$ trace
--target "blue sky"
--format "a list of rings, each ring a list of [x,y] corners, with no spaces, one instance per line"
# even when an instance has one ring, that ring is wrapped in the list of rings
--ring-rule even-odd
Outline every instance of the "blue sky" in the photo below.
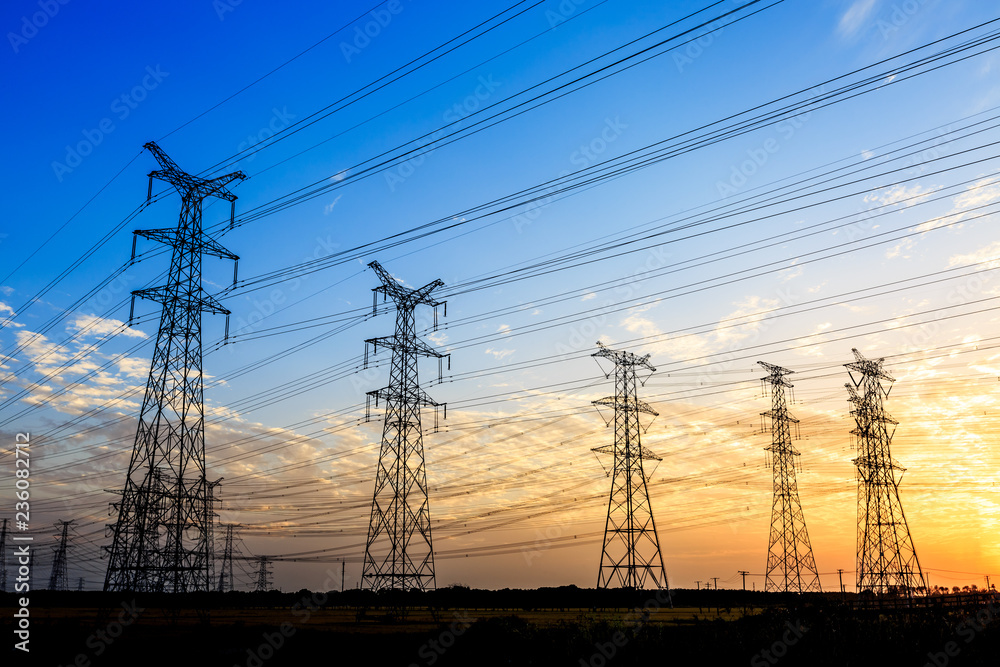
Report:
[[[442,278],[449,304],[446,326],[426,338],[453,354],[452,377],[426,390],[451,405],[448,428],[426,437],[437,549],[455,553],[512,543],[511,553],[439,560],[437,581],[496,587],[594,583],[608,482],[590,450],[612,437],[588,402],[612,390],[586,352],[598,339],[651,353],[660,371],[645,388],[660,414],[644,441],[665,458],[654,475],[654,501],[668,575],[678,586],[763,566],[771,478],[763,464],[757,357],[797,370],[805,468],[799,483],[821,573],[853,568],[854,497],[844,371],[852,346],[887,362],[899,380],[890,409],[902,423],[894,452],[908,467],[903,497],[924,567],[975,573],[997,572],[997,507],[976,494],[998,482],[993,380],[1000,375],[990,338],[998,247],[992,234],[997,106],[996,53],[988,51],[908,80],[885,78],[874,91],[707,145],[581,191],[508,211],[307,274],[295,269],[264,289],[223,292],[233,278],[229,263],[206,258],[205,282],[232,312],[234,342],[206,355],[209,467],[225,478],[222,520],[243,523],[247,552],[278,555],[334,547],[359,577],[356,544],[367,523],[379,425],[361,424],[363,393],[386,383],[387,366],[342,376],[283,401],[246,398],[341,363],[355,369],[365,338],[391,333],[392,314],[350,321],[351,327],[233,380],[227,377],[246,364],[272,358],[342,323],[303,329],[300,322],[367,306],[378,280],[363,265],[376,259],[412,287]],[[222,0],[168,6],[10,3],[3,10],[9,160],[3,162],[9,212],[2,227],[0,277],[29,259],[0,285],[0,314],[17,313],[0,331],[4,399],[26,392],[0,409],[4,437],[24,429],[42,435],[144,383],[159,306],[138,302],[139,323],[97,344],[96,331],[114,332],[129,309],[107,310],[167,269],[167,257],[140,239],[142,262],[107,280],[130,257],[131,231],[176,225],[178,197],[161,196],[75,270],[25,309],[27,301],[142,203],[154,159],[140,147],[153,139],[184,169],[196,174],[255,145],[275,143],[212,174],[242,169],[250,177],[235,187],[237,218],[310,183],[337,186],[317,197],[241,225],[218,240],[241,257],[240,279],[248,280],[416,228],[799,91],[824,94],[823,82],[996,18],[987,3],[877,0],[716,4],[699,16],[760,12],[677,48],[411,161],[360,177],[359,164],[446,126],[468,127],[486,108],[623,45],[709,5],[631,1],[521,3],[505,24],[292,135],[295,124],[509,7],[502,3],[338,3],[301,3],[292,8]],[[133,397],[57,432],[39,447],[40,527],[58,519],[79,518],[81,575],[97,585],[107,493],[125,473],[138,398]],[[909,180],[896,186],[900,172],[827,193],[814,183],[795,206],[763,210],[756,222],[683,240],[656,236],[635,252],[473,292],[454,286],[640,229],[661,230],[693,212],[706,212],[837,167],[864,169],[910,143],[914,153],[853,177],[897,169]],[[276,583],[286,589],[317,585],[327,563],[277,562]],[[854,225],[757,249],[755,242],[843,217]],[[205,316],[206,353],[221,341],[224,318]],[[978,272],[931,284],[935,273],[974,263]],[[205,208],[206,227],[229,217],[225,202]],[[663,301],[664,291],[689,285],[709,288]],[[893,229],[912,236],[875,246],[876,235]],[[734,254],[721,262],[687,265],[723,249]],[[280,501],[279,489],[302,486],[296,501]],[[649,37],[621,50],[630,54],[657,41]],[[881,295],[862,300],[841,297],[867,289]],[[852,241],[837,258],[810,261]],[[772,320],[772,309],[792,306],[795,313]],[[696,27],[691,17],[662,34]],[[722,273],[749,271],[716,286]],[[109,369],[72,383],[110,360]],[[895,293],[883,285],[906,279]]]

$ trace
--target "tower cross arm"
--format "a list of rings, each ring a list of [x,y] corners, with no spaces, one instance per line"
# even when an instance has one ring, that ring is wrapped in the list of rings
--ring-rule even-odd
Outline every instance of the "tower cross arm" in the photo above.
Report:
[[[132,296],[159,302],[168,305],[170,300],[176,297],[165,285],[157,287],[135,290],[131,292]],[[223,307],[215,298],[201,290],[199,292],[193,299],[194,303],[198,304],[202,312],[208,312],[214,314],[230,315],[230,311]]]
[[[596,406],[606,406],[629,411],[640,412],[657,416],[660,414],[646,403],[642,401],[632,397],[622,400],[618,397],[606,397],[591,402]]]

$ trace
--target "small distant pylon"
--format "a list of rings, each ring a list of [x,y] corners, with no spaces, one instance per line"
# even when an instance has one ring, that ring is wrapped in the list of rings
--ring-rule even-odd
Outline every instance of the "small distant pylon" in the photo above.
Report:
[[[226,531],[224,540],[224,551],[221,561],[220,574],[218,584],[218,592],[234,591],[233,552],[234,531],[238,524],[224,524]]]
[[[4,518],[2,521],[2,527],[0,527],[0,592],[7,592],[7,559],[6,542],[8,519]]]
[[[61,535],[59,544],[54,551],[54,556],[49,583],[49,590],[59,591],[66,590],[68,585],[67,562],[68,536],[69,527],[73,522],[73,520],[56,522],[56,527],[61,527]]]
[[[83,577],[79,577],[78,580],[77,587],[77,591],[83,591],[85,582],[85,580]]]
[[[270,560],[268,556],[257,556],[258,566],[257,577],[255,585],[255,592],[268,592],[271,588],[271,579]]]
[[[846,384],[857,427],[850,432],[856,436],[858,456],[853,460],[858,472],[857,588],[859,593],[889,594],[910,597],[917,591],[927,589],[903,510],[898,487],[904,469],[891,458],[890,444],[898,422],[885,412],[884,403],[895,379],[882,368],[885,359],[868,360],[856,349],[852,349],[856,361],[845,365],[852,381]],[[883,380],[891,385],[888,390],[882,385]],[[857,380],[852,372],[858,372],[861,377]]]
[[[762,379],[762,383],[771,387],[772,409],[761,413],[762,418],[770,419],[771,445],[765,449],[770,455],[773,474],[773,500],[765,581],[765,592],[821,592],[819,576],[807,530],[796,482],[796,459],[800,454],[793,445],[790,425],[800,423],[788,412],[785,389],[794,387],[785,377],[794,371],[761,361],[757,362],[770,374]]]
[[[393,300],[396,310],[395,335],[366,339],[365,360],[367,366],[368,346],[393,350],[389,386],[368,393],[368,399],[374,398],[376,407],[381,399],[385,402],[382,440],[376,477],[362,573],[365,588],[372,590],[431,590],[435,588],[435,570],[421,419],[421,406],[435,407],[435,427],[437,423],[436,408],[443,405],[434,401],[420,388],[418,380],[418,356],[429,356],[439,358],[439,379],[442,371],[441,360],[450,356],[436,351],[416,337],[414,309],[420,304],[434,307],[435,329],[437,321],[437,307],[445,304],[431,297],[431,292],[444,284],[436,280],[418,289],[410,289],[403,286],[376,261],[369,264],[383,283],[373,290],[373,298],[380,294]]]
[[[615,444],[594,448],[594,453],[613,454],[612,481],[597,588],[616,586],[632,589],[643,589],[648,582],[661,589],[669,589],[648,491],[643,460],[662,460],[641,444],[639,413],[658,415],[649,405],[637,399],[636,367],[646,368],[651,374],[656,370],[649,362],[650,355],[638,356],[630,352],[613,350],[598,342],[600,350],[592,357],[608,359],[615,364],[615,396],[592,401],[594,405],[612,407],[614,411]]]

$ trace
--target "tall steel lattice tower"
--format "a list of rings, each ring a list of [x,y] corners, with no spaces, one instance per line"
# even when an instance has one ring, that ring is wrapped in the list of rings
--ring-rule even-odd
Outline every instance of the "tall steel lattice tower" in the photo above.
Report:
[[[613,455],[613,466],[609,474],[612,480],[598,580],[598,589],[613,586],[642,590],[649,582],[658,588],[669,588],[649,496],[643,460],[662,460],[640,444],[640,434],[642,430],[638,414],[659,415],[650,406],[637,398],[637,368],[645,368],[651,373],[656,370],[649,362],[650,355],[638,356],[630,352],[613,350],[598,342],[600,350],[591,356],[610,360],[615,366],[615,395],[594,401],[595,406],[613,407],[614,411],[615,443],[610,445],[594,448],[593,452]]]
[[[218,592],[234,591],[233,552],[233,546],[234,530],[237,524],[225,524],[226,531],[224,541],[224,550],[221,562],[218,584]]]
[[[49,590],[60,591],[67,590],[68,586],[68,573],[67,554],[68,546],[69,528],[73,521],[60,521],[55,525],[62,528],[59,545],[55,548],[53,562],[49,582]]]
[[[800,454],[792,444],[791,425],[799,422],[788,411],[785,390],[794,387],[785,377],[794,371],[764,362],[757,362],[770,374],[762,379],[762,383],[770,386],[772,409],[761,413],[762,419],[769,419],[772,444],[764,450],[769,452],[773,478],[773,499],[765,583],[765,591],[790,592],[821,592],[819,576],[807,530],[796,482],[796,459]]]
[[[926,586],[900,500],[898,486],[904,469],[893,460],[890,453],[890,443],[898,422],[885,412],[884,403],[895,379],[882,368],[884,359],[868,360],[856,349],[851,349],[857,361],[845,365],[852,381],[846,384],[856,426],[851,432],[856,438],[858,456],[853,461],[857,468],[858,476],[857,591],[909,596]],[[883,386],[883,381],[890,384],[888,389]]]
[[[8,519],[5,517],[2,521],[2,527],[0,527],[0,592],[6,592],[7,588],[7,560],[6,543]]]
[[[436,280],[418,289],[405,288],[375,261],[367,265],[376,272],[383,284],[373,290],[375,300],[379,293],[395,302],[396,310],[395,335],[366,340],[366,366],[368,345],[376,352],[381,348],[392,349],[392,359],[389,386],[368,393],[368,402],[374,397],[376,408],[380,400],[385,402],[384,423],[362,574],[364,586],[372,590],[429,590],[435,588],[435,572],[421,418],[421,406],[435,407],[435,427],[438,405],[420,387],[418,381],[418,357],[423,356],[439,358],[439,379],[441,372],[441,360],[449,355],[437,352],[416,337],[414,309],[420,304],[434,307],[434,323],[437,324],[437,307],[445,304],[431,298],[431,292],[444,284]]]
[[[119,500],[112,505],[117,512],[104,586],[105,591],[155,591],[178,592],[210,590],[212,565],[213,483],[206,479],[202,358],[202,312],[227,315],[227,330],[229,312],[202,289],[202,255],[235,260],[239,259],[202,231],[202,202],[209,196],[231,201],[231,225],[236,197],[224,186],[245,176],[241,171],[207,180],[184,172],[153,141],[143,146],[154,155],[162,169],[150,172],[149,197],[154,177],[171,183],[183,199],[177,228],[136,231],[136,235],[172,246],[172,258],[167,285],[135,291],[131,295],[164,304],[129,468]]]

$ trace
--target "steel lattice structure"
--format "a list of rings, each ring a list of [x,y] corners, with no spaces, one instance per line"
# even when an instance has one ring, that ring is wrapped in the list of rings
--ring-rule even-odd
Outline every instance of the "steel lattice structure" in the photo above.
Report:
[[[794,371],[761,361],[757,362],[770,374],[762,379],[762,383],[770,386],[772,409],[761,413],[762,420],[769,419],[772,444],[764,450],[769,452],[773,474],[773,498],[765,579],[765,590],[784,592],[821,592],[819,576],[807,530],[796,481],[796,457],[801,456],[792,444],[791,424],[799,423],[788,411],[785,390],[794,387],[785,377]]]
[[[380,348],[393,350],[389,386],[368,393],[369,408],[372,398],[385,403],[384,423],[362,574],[364,586],[372,590],[429,590],[435,587],[434,559],[421,420],[421,406],[435,407],[435,425],[437,416],[436,408],[443,405],[434,401],[420,388],[418,380],[418,357],[423,356],[434,357],[440,360],[448,356],[431,348],[416,337],[414,309],[420,304],[433,307],[435,327],[437,322],[437,307],[445,304],[431,298],[431,292],[445,283],[436,280],[418,289],[405,288],[375,261],[369,264],[384,284],[372,290],[377,303],[378,294],[393,301],[397,309],[394,335],[366,340],[365,364],[368,357],[368,344],[376,354]]]
[[[68,565],[67,561],[68,535],[69,528],[73,521],[61,521],[56,524],[57,527],[61,526],[62,530],[59,545],[55,548],[53,562],[49,582],[49,590],[62,591],[68,589]]]
[[[202,288],[202,255],[237,261],[238,257],[202,232],[202,205],[205,198],[214,197],[229,200],[234,214],[236,197],[225,186],[245,176],[241,171],[210,179],[204,179],[184,172],[153,142],[145,144],[162,168],[149,173],[149,198],[154,178],[171,183],[183,199],[177,228],[136,231],[135,235],[172,246],[172,256],[167,285],[132,292],[133,304],[136,296],[164,304],[130,463],[120,499],[112,505],[118,517],[112,529],[113,542],[108,548],[109,562],[104,585],[105,591],[153,591],[184,592],[210,590],[212,565],[213,483],[206,478],[202,357],[202,312],[226,315],[230,313]]]
[[[890,445],[897,423],[884,409],[884,400],[888,397],[894,378],[882,368],[884,359],[868,360],[856,349],[852,349],[856,361],[845,365],[852,381],[846,384],[856,426],[851,432],[856,438],[858,456],[853,460],[858,472],[857,592],[911,596],[915,591],[926,586],[900,500],[898,486],[904,469],[891,458]],[[890,383],[887,390],[882,382]],[[861,379],[856,379],[854,373],[858,373]]]
[[[265,593],[269,591],[271,587],[271,581],[270,558],[267,556],[261,556],[257,558],[258,564],[258,568],[257,577],[254,590],[256,592]]]
[[[615,444],[592,449],[596,453],[613,454],[612,480],[598,580],[598,589],[613,586],[642,590],[649,582],[658,588],[669,588],[649,496],[643,460],[662,460],[640,444],[641,427],[639,414],[659,415],[650,406],[637,398],[637,368],[644,368],[652,373],[656,370],[649,362],[650,355],[638,356],[630,352],[613,350],[598,342],[600,350],[591,356],[608,360],[615,364],[615,395],[594,401],[595,406],[613,407],[614,411]]]
[[[224,541],[224,549],[220,567],[217,592],[235,591],[234,584],[233,559],[233,547],[234,531],[238,524],[225,524],[226,531]]]

